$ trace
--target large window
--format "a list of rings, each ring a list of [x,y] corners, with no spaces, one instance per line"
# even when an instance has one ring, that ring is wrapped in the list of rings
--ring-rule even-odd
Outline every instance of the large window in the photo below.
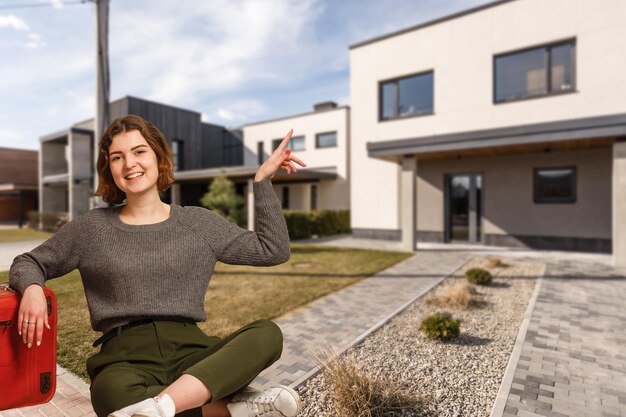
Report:
[[[286,148],[292,151],[305,151],[305,136],[292,136],[290,139],[288,144]],[[278,139],[274,139],[272,142],[272,150],[276,150],[282,141],[284,139],[282,138]]]
[[[257,161],[259,165],[262,165],[264,162],[265,157],[264,154],[264,143],[263,141],[259,141],[258,143],[257,141],[257,156],[258,160]]]
[[[171,148],[173,156],[173,171],[179,171],[184,169],[184,141],[177,139],[172,140],[172,144]]]
[[[330,132],[328,133],[322,133],[316,135],[316,148],[337,147],[337,132]]]
[[[379,114],[380,120],[387,120],[433,113],[433,71],[425,73],[380,83],[380,110]]]
[[[576,167],[560,167],[558,168],[536,168],[534,171],[534,199],[535,203],[576,203]]]
[[[575,87],[574,40],[563,43],[555,44],[494,57],[494,72],[495,82],[494,101],[497,103],[574,91]]]
[[[283,209],[289,209],[289,188],[288,186],[284,186],[282,189],[282,200],[281,205]]]
[[[317,210],[317,185],[311,185],[310,192],[310,196],[311,210]]]

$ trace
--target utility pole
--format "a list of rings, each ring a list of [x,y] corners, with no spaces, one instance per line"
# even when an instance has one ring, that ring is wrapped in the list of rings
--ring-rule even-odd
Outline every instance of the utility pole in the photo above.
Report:
[[[108,55],[108,24],[109,0],[94,0],[96,8],[96,110],[94,128],[94,139],[93,172],[94,176],[93,191],[96,192],[99,184],[99,179],[97,169],[97,162],[99,150],[98,146],[102,134],[110,122],[109,108],[110,86],[110,79]],[[103,202],[101,197],[92,196],[90,203],[90,209],[98,207],[108,207],[107,203]]]

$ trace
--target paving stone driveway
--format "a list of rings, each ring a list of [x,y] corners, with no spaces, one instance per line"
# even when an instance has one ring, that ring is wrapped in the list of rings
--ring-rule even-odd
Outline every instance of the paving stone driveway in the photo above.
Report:
[[[626,300],[626,277],[607,265],[568,261],[548,262],[545,276],[542,281],[506,402],[503,416],[532,417],[536,416],[557,417],[613,417],[626,416]]]

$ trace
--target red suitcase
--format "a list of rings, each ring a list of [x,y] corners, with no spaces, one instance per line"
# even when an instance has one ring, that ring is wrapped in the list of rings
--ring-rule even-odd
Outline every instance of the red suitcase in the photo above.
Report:
[[[43,287],[48,307],[48,321],[51,329],[44,328],[41,347],[34,344],[30,349],[23,342],[17,330],[17,319],[21,295],[9,288],[7,284],[0,284],[0,410],[36,405],[50,401],[54,395],[56,388],[56,367],[57,305],[55,293],[49,287]]]

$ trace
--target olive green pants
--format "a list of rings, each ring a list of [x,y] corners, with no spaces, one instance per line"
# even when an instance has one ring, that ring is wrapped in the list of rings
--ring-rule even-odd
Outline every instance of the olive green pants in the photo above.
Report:
[[[157,395],[183,374],[189,374],[201,380],[212,393],[211,402],[220,400],[238,391],[249,384],[263,370],[279,359],[282,351],[282,332],[276,324],[268,320],[259,320],[245,326],[223,340],[214,336],[208,336],[194,324],[169,321],[154,321],[123,330],[103,344],[99,352],[87,359],[87,371],[91,380],[91,402],[98,417],[105,417],[113,411]],[[176,414],[187,417],[201,417],[201,407]]]

